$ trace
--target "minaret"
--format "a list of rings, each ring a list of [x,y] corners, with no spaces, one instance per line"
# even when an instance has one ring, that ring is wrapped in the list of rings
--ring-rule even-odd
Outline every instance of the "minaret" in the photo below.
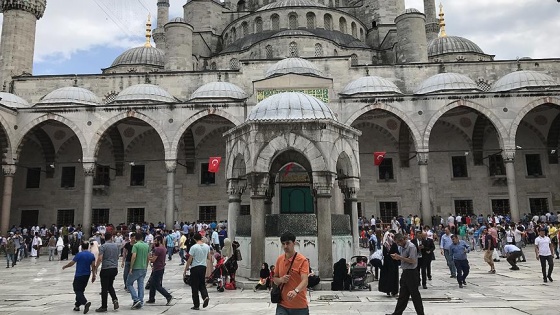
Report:
[[[439,37],[447,37],[445,26],[446,26],[444,17],[443,4],[440,3],[439,22]]]
[[[151,36],[152,38],[151,29],[151,25],[152,27],[151,20],[151,16],[152,15],[148,14],[146,25],[146,32],[145,37],[146,35],[146,41],[144,45],[144,47],[152,47],[151,42]]]
[[[397,63],[423,63],[428,62],[427,47],[427,42],[425,28],[425,15],[419,11],[411,8],[406,10],[406,11],[395,19],[396,28],[397,30],[397,40],[396,51]]]
[[[36,30],[36,22],[43,16],[46,6],[46,0],[0,0],[0,10],[3,14],[3,22],[0,49],[0,85],[9,84],[13,76],[18,76],[23,74],[32,75]]]
[[[157,20],[157,28],[153,32],[153,36],[156,47],[160,49],[165,50],[165,35],[164,26],[168,23],[169,19],[169,6],[170,8],[169,0],[158,0],[157,5],[158,9]]]
[[[426,17],[426,31],[428,43],[432,40],[438,37],[439,30],[438,21],[436,14],[436,7],[435,0],[424,0],[424,13]]]

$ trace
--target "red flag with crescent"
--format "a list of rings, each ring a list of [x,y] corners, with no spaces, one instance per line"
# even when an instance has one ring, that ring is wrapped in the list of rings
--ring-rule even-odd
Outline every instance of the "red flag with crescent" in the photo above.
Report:
[[[374,164],[375,166],[379,166],[382,162],[384,159],[384,155],[385,157],[386,152],[374,152]]]
[[[208,172],[212,173],[216,173],[218,172],[222,157],[210,157],[209,160],[208,168]]]
[[[294,162],[292,162],[286,166],[285,169],[283,176],[285,176],[283,177],[287,176],[293,167],[294,166]]]

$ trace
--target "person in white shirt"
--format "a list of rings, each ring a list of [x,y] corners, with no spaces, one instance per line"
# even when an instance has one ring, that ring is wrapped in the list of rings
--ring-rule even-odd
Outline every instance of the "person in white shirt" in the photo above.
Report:
[[[148,244],[150,247],[151,248],[152,248],[153,242],[154,239],[152,234],[148,231],[148,232],[145,238],[144,242]]]
[[[372,217],[370,221],[370,225],[372,228],[376,226],[376,221],[374,216],[372,214]]]
[[[552,254],[554,250],[553,246],[549,237],[545,233],[544,227],[539,230],[539,236],[535,240],[535,247],[536,259],[538,260],[540,259],[543,277],[543,280],[545,283],[549,281],[553,283],[553,279],[551,277],[554,265],[553,256]],[[546,273],[546,264],[548,261],[548,273]]]
[[[213,230],[211,238],[212,240],[212,247],[217,251],[221,250],[220,249],[219,233],[215,230]]]

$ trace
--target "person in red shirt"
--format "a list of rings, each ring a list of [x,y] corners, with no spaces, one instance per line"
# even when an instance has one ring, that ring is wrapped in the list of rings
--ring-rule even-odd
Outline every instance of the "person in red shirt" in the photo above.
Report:
[[[150,254],[148,258],[152,266],[152,270],[150,282],[149,299],[146,303],[151,304],[155,303],[155,295],[156,291],[162,294],[166,299],[166,305],[169,306],[172,300],[172,297],[165,288],[162,287],[162,281],[166,265],[165,258],[167,251],[165,247],[163,237],[159,234],[155,239],[155,246]]]

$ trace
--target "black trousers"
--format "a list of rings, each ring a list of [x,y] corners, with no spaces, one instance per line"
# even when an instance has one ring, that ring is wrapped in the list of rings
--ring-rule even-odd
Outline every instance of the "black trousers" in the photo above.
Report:
[[[101,293],[101,299],[102,303],[101,308],[107,308],[108,293],[110,294],[113,301],[118,300],[115,292],[114,285],[114,281],[118,273],[118,268],[110,268],[108,269],[103,269],[100,271]]]
[[[522,256],[522,252],[520,251],[515,251],[511,253],[510,253],[508,257],[507,258],[508,263],[512,266],[513,269],[518,269],[517,265],[516,264],[518,258]]]
[[[160,270],[154,271],[152,271],[150,278],[149,300],[154,302],[155,298],[156,291],[160,293],[167,299],[171,298],[171,296],[166,289],[162,287],[162,281],[164,273],[164,269]]]
[[[199,291],[203,300],[208,297],[208,293],[206,287],[205,278],[206,270],[206,266],[197,266],[191,268],[190,277],[193,303],[195,307],[200,307]]]
[[[419,272],[419,280],[420,280],[423,287],[425,287],[427,284],[427,269],[428,263],[431,261],[426,261],[429,259],[425,259],[422,257],[423,258],[418,258],[418,264],[417,269]]]
[[[404,269],[401,276],[400,283],[400,289],[399,296],[395,310],[392,315],[402,315],[406,308],[408,304],[409,299],[411,296],[417,315],[424,315],[424,310],[420,293],[418,289],[418,281],[419,277],[417,269]]]
[[[85,290],[87,286],[90,275],[86,275],[82,276],[78,276],[74,278],[73,285],[73,289],[75,293],[76,297],[75,296],[76,303],[75,301],[75,306],[78,307],[87,303],[87,300],[84,294]]]
[[[542,270],[543,278],[548,277],[546,276],[551,277],[554,265],[553,256],[554,255],[544,256],[541,255],[539,256]],[[548,275],[546,272],[546,264],[548,261]]]

